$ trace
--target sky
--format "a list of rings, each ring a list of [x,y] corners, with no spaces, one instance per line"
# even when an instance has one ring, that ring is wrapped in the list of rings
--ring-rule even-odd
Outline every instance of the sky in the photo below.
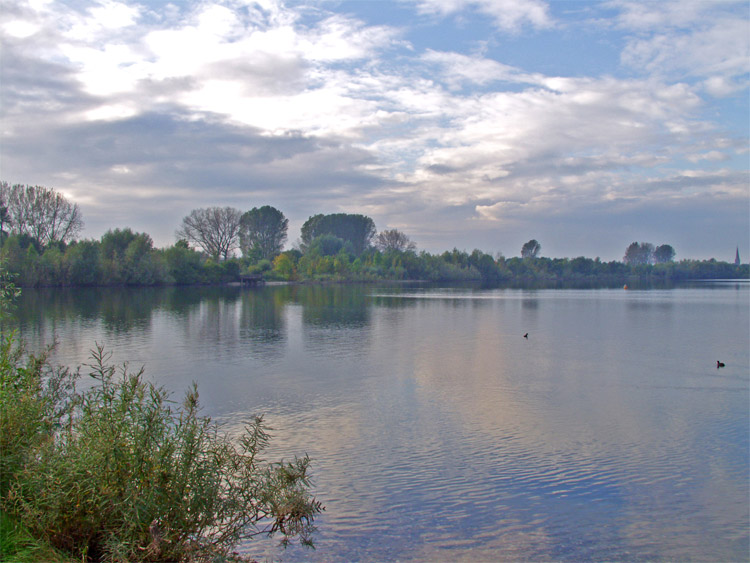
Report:
[[[219,0],[193,1],[0,0],[0,181],[52,187],[80,206],[85,224],[82,237],[97,238],[113,227],[149,233],[158,247],[172,245],[183,217],[198,207],[231,206],[243,211],[272,204],[289,218],[288,248],[297,243],[304,220],[318,213],[360,213],[372,217],[378,230],[398,229],[429,253],[459,248],[517,257],[526,240],[539,240],[542,256],[620,260],[631,241],[673,245],[677,258],[733,260],[737,246],[744,263],[750,258],[750,4],[745,0],[660,1],[428,0],[338,1]]]

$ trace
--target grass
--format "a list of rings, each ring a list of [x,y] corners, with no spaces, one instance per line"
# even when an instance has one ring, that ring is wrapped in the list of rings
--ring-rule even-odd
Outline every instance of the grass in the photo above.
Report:
[[[0,512],[0,559],[5,563],[38,563],[42,561],[49,563],[79,563],[79,561],[55,549],[47,543],[33,537],[27,529],[16,519],[4,512]]]

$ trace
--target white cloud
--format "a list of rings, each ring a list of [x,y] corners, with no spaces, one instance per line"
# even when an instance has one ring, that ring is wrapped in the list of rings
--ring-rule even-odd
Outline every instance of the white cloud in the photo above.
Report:
[[[40,28],[40,26],[32,22],[20,20],[12,20],[3,24],[3,33],[11,37],[22,39],[28,38],[38,32]]]
[[[300,55],[313,61],[331,62],[362,59],[370,58],[375,51],[397,40],[397,31],[381,26],[366,26],[357,20],[339,15],[335,15],[324,20],[310,32],[300,34],[298,44],[294,47],[299,51]]]
[[[454,52],[440,52],[428,49],[421,58],[424,62],[438,65],[442,72],[441,80],[453,88],[459,88],[465,83],[476,85],[484,85],[494,82],[501,81],[513,83],[538,83],[543,79],[538,75],[530,75],[508,65],[476,55],[470,56]]]
[[[467,10],[474,9],[493,18],[496,26],[505,31],[516,32],[526,24],[539,28],[551,27],[552,23],[546,3],[539,0],[418,0],[418,7],[424,13],[433,13],[443,16],[452,15]]]
[[[302,13],[273,1],[263,3],[229,0],[167,7],[158,14],[119,2],[97,3],[87,10],[75,11],[58,2],[0,17],[16,56],[19,77],[31,67],[37,75],[15,85],[17,94],[3,111],[6,146],[35,131],[45,131],[57,124],[94,126],[107,147],[110,126],[133,123],[132,127],[164,127],[168,138],[175,123],[211,124],[230,136],[251,131],[249,144],[230,143],[225,155],[220,133],[195,137],[195,143],[217,143],[220,163],[204,181],[229,199],[246,197],[223,188],[234,181],[233,170],[259,179],[253,193],[273,194],[268,185],[320,183],[306,199],[376,213],[390,224],[420,224],[423,233],[435,231],[435,217],[452,216],[443,226],[459,234],[469,216],[472,225],[543,216],[602,203],[630,202],[719,193],[724,197],[746,198],[746,187],[726,170],[719,174],[680,173],[685,160],[709,171],[747,146],[712,122],[705,94],[727,95],[747,86],[747,37],[740,32],[747,22],[698,3],[688,3],[683,13],[677,3],[616,2],[618,25],[628,33],[622,59],[630,66],[630,76],[548,76],[441,43],[422,48],[405,43],[410,29],[370,25],[350,15],[328,13],[319,4]],[[150,198],[162,184],[177,194],[179,179],[208,173],[199,148],[191,146],[189,156],[160,153],[158,163],[146,152],[99,154],[98,183],[111,182],[110,190],[86,195],[85,172],[78,172],[75,196],[91,205],[117,192],[117,185],[147,185]],[[554,25],[543,2],[423,1],[418,5],[422,11],[445,16],[469,10],[489,16],[506,32]],[[299,139],[248,170],[238,163],[289,139]],[[119,152],[133,131],[113,132]],[[107,6],[120,15],[115,21],[96,13]],[[324,185],[332,169],[338,174],[329,191]],[[60,74],[45,83],[49,70]],[[163,125],[154,116],[170,116]],[[291,207],[301,199],[288,196]]]
[[[699,1],[642,2],[628,1],[610,3],[621,11],[618,22],[621,27],[634,33],[622,53],[622,61],[627,65],[660,76],[689,77],[703,79],[705,91],[714,96],[726,96],[748,86],[748,74],[750,70],[750,34],[748,28],[746,2],[720,1],[707,2]]]
[[[86,15],[77,18],[71,14],[70,19],[71,24],[65,35],[69,38],[82,41],[96,41],[115,31],[134,25],[137,21],[140,14],[139,7],[110,0],[101,0],[87,10]]]
[[[277,134],[292,130],[303,130],[311,134],[357,135],[358,130],[388,117],[371,102],[358,97],[356,90],[373,90],[366,77],[340,77],[341,72],[329,67],[338,63],[371,59],[376,51],[399,41],[397,31],[381,26],[367,26],[353,18],[337,15],[324,18],[315,25],[304,27],[295,26],[296,15],[281,15],[279,6],[269,3],[262,14],[252,11],[247,15],[220,4],[199,4],[197,11],[185,14],[177,21],[169,20],[170,27],[143,25],[135,29],[122,30],[135,22],[138,14],[134,9],[123,12],[124,6],[110,2],[105,7],[123,16],[117,27],[108,19],[100,20],[95,17],[98,7],[79,15],[65,11],[65,18],[70,24],[51,58],[62,58],[76,70],[76,76],[86,92],[98,97],[127,96],[138,101],[137,110],[143,112],[166,101],[162,96],[152,94],[163,86],[169,90],[169,101],[178,102],[191,111],[212,113]],[[110,119],[119,113],[112,109],[123,104],[102,103],[86,112],[86,119]],[[105,39],[98,33],[105,28],[114,32]],[[179,91],[173,90],[179,80]]]
[[[480,218],[491,221],[498,221],[511,214],[516,214],[528,204],[514,201],[499,201],[491,205],[476,205],[475,210]]]
[[[702,161],[725,161],[729,159],[729,157],[726,153],[715,150],[714,150],[703,153],[688,155],[687,158],[690,162],[696,163]]]
[[[83,118],[88,121],[112,121],[124,119],[137,115],[138,111],[131,105],[125,104],[107,104],[84,112]]]

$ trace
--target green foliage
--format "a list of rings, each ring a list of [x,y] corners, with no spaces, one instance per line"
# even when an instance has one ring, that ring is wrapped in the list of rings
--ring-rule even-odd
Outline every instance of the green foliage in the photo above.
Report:
[[[241,268],[239,261],[235,259],[230,259],[222,261],[221,266],[221,281],[224,282],[236,281],[239,277]],[[270,262],[269,267],[270,269]]]
[[[502,277],[495,261],[490,255],[486,254],[476,248],[469,257],[469,265],[474,268],[479,272],[482,282],[487,283],[496,283],[500,281]]]
[[[125,261],[125,253],[129,245],[137,236],[130,228],[120,229],[108,230],[101,238],[101,258],[103,262],[105,275],[104,283],[111,284],[120,284],[126,282]]]
[[[70,275],[70,263],[73,256],[79,255],[84,248],[75,248],[84,242],[70,245],[66,253],[71,257],[66,261],[64,252],[56,245],[49,245],[45,250],[38,262],[38,284],[46,286],[56,284],[58,280],[65,279]],[[86,278],[75,278],[75,284],[85,285],[89,285]],[[93,276],[98,277],[98,271],[95,271]],[[98,266],[98,255],[97,253],[96,261]],[[80,273],[80,270],[76,269],[76,273]],[[71,275],[71,282],[74,277]]]
[[[5,317],[9,310],[13,307],[15,299],[20,295],[20,291],[16,286],[13,280],[14,276],[8,269],[4,259],[0,255],[0,320]]]
[[[372,219],[363,215],[338,213],[326,215],[320,214],[310,217],[303,225],[301,229],[301,240],[304,246],[308,247],[314,239],[322,235],[332,235],[350,243],[354,254],[358,255],[362,253],[368,248],[376,232],[375,224]]]
[[[381,232],[374,248],[369,244],[375,231],[371,219],[361,215],[338,214],[309,217],[303,228],[301,250],[288,250],[269,259],[264,258],[260,246],[253,244],[242,260],[207,258],[205,254],[192,249],[184,239],[163,250],[154,249],[150,236],[127,228],[110,230],[99,240],[49,244],[43,248],[29,234],[1,236],[2,245],[0,253],[19,286],[108,285],[220,284],[238,281],[240,271],[263,274],[267,279],[291,281],[367,281],[383,279],[440,281],[480,281],[485,284],[542,282],[551,283],[568,281],[621,283],[633,278],[672,280],[720,278],[748,278],[748,266],[710,260],[674,262],[675,250],[667,243],[656,248],[650,243],[631,243],[622,262],[602,262],[597,258],[546,258],[538,256],[540,244],[532,239],[523,245],[522,258],[496,259],[476,248],[471,254],[456,248],[438,255],[414,251],[414,246],[403,233],[395,230]],[[283,223],[283,213],[271,213]],[[270,210],[274,209],[266,206],[253,211]]]
[[[187,285],[203,283],[205,279],[205,274],[203,270],[203,260],[200,253],[190,248],[185,241],[179,241],[174,245],[161,252],[167,271],[168,278],[173,283],[180,285]]]
[[[46,354],[35,356],[26,354],[23,346],[17,345],[13,335],[2,338],[0,342],[0,426],[3,430],[0,434],[0,502],[4,503],[19,475],[32,457],[35,447],[53,440],[55,427],[65,422],[65,415],[71,404],[66,396],[72,388],[74,376],[68,369],[48,370]],[[8,508],[3,504],[3,511]]]
[[[275,276],[283,280],[287,280],[287,281],[295,279],[296,275],[296,266],[298,259],[291,252],[285,252],[278,255],[273,262],[273,271]]]
[[[123,281],[129,285],[153,285],[163,283],[167,276],[165,264],[160,260],[160,256],[153,252],[153,244],[150,236],[144,233],[136,233],[125,249],[121,272]]]
[[[323,256],[333,256],[337,254],[342,250],[353,251],[352,245],[343,239],[331,234],[324,234],[314,238],[310,243],[308,247],[308,254]]]
[[[671,245],[666,244],[656,247],[653,253],[653,258],[656,263],[661,263],[672,262],[675,256],[675,251]]]
[[[68,281],[73,285],[87,286],[94,285],[101,283],[102,272],[101,255],[101,246],[98,242],[85,240],[77,243],[70,246],[64,257],[66,262],[69,277]],[[52,284],[52,278],[47,281]]]
[[[246,270],[248,274],[263,274],[270,271],[273,267],[272,263],[268,260],[263,259],[257,263],[249,266]]]
[[[56,550],[46,543],[32,536],[28,530],[16,519],[5,513],[0,512],[0,560],[6,563],[78,563],[78,560]]]
[[[240,247],[245,257],[254,254],[259,259],[271,260],[280,253],[287,235],[288,221],[282,212],[273,207],[267,205],[259,208],[253,208],[242,216],[239,235]]]
[[[645,243],[632,242],[627,249],[623,261],[627,264],[633,266],[645,265],[653,262],[654,258],[654,248],[652,244],[644,242]]]
[[[190,389],[181,406],[173,404],[164,390],[144,380],[143,370],[135,372],[111,366],[101,346],[93,352],[90,373],[96,384],[84,393],[74,389],[78,373],[50,369],[45,357],[28,356],[8,338],[0,350],[2,438],[2,477],[0,503],[4,513],[9,514],[35,537],[80,559],[99,561],[205,561],[231,557],[233,547],[241,540],[261,534],[280,535],[284,544],[295,538],[309,546],[315,517],[323,508],[309,493],[308,457],[284,463],[268,463],[261,457],[270,439],[261,417],[249,422],[239,442],[223,436],[210,419],[200,416],[197,388]]]

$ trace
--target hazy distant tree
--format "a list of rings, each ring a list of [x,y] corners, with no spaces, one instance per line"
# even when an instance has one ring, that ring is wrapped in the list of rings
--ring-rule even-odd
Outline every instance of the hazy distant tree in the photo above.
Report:
[[[536,258],[541,248],[540,244],[537,240],[533,239],[523,245],[521,252],[521,258]]]
[[[653,244],[649,243],[641,243],[641,254],[646,264],[650,264],[654,262],[654,252],[655,248]]]
[[[0,239],[8,234],[6,227],[12,226],[12,221],[7,205],[6,206],[2,200],[0,200]]]
[[[176,232],[178,239],[184,239],[197,245],[216,260],[222,259],[226,260],[231,252],[237,247],[242,215],[239,210],[229,207],[212,207],[192,210],[189,216],[183,217],[182,226]]]
[[[656,248],[653,253],[653,260],[657,263],[664,263],[673,261],[676,253],[672,246],[667,244],[664,244],[657,247]]]
[[[0,187],[0,198],[3,206],[7,206],[7,211],[4,223],[12,223],[12,233],[30,236],[44,248],[51,243],[61,242],[66,243],[71,241],[79,234],[83,227],[83,223],[80,210],[77,204],[72,204],[61,194],[52,189],[41,186],[35,186],[16,184],[11,186],[6,182],[1,182]]]
[[[372,219],[364,215],[339,213],[326,215],[320,214],[310,217],[303,225],[301,229],[301,240],[303,248],[307,248],[316,237],[328,234],[339,238],[351,244],[353,252],[358,255],[364,252],[370,245],[372,240],[376,233],[376,228]]]
[[[138,234],[134,232],[128,227],[121,229],[117,228],[113,230],[111,229],[101,236],[101,255],[107,260],[114,261],[120,263],[124,260],[125,251],[130,243],[136,238]]]
[[[654,258],[654,246],[650,243],[643,242],[645,243],[632,242],[627,249],[623,261],[629,265],[642,265],[651,263]]]
[[[491,255],[485,253],[478,249],[474,249],[469,258],[469,265],[475,268],[480,274],[482,281],[487,282],[497,282],[500,278],[500,272],[495,261]]]
[[[239,244],[244,257],[254,254],[260,259],[271,260],[280,253],[287,236],[288,221],[282,212],[273,207],[267,205],[259,208],[254,208],[242,215],[239,237]]]
[[[395,229],[385,230],[380,232],[375,239],[375,247],[382,252],[395,251],[399,252],[416,251],[416,244],[410,240],[407,235]]]
[[[459,251],[455,246],[452,251],[445,251],[441,256],[442,260],[450,264],[453,264],[464,268],[468,267],[469,263],[469,254],[465,251]]]

